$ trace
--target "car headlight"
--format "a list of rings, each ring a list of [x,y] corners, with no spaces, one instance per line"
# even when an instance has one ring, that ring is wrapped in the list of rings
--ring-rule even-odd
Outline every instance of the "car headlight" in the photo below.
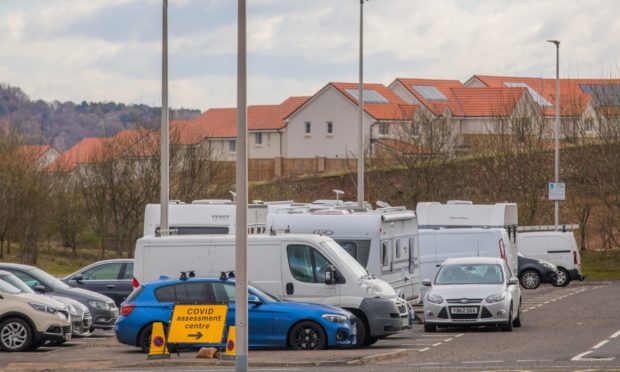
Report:
[[[321,317],[332,322],[337,323],[345,323],[349,320],[348,319],[346,316],[337,314],[323,314]]]
[[[57,313],[58,310],[52,307],[47,306],[47,305],[36,303],[29,303],[31,307],[33,307],[35,310],[48,313],[53,314]]]
[[[374,285],[371,283],[365,282],[361,282],[360,287],[365,290],[367,293],[375,295],[382,295],[383,293],[382,288]]]
[[[443,298],[441,296],[430,293],[427,297],[427,300],[432,303],[439,304],[440,304],[443,302]]]
[[[78,315],[78,311],[77,311],[76,307],[71,304],[67,304],[66,307],[66,309],[70,314],[75,316]]]
[[[487,297],[486,300],[487,303],[494,303],[502,301],[505,299],[505,294],[503,293],[497,293],[499,294],[494,294]]]
[[[547,268],[552,270],[556,270],[556,266],[550,263],[546,262],[542,262],[542,265]]]
[[[109,308],[107,303],[101,301],[91,300],[92,301],[88,301],[89,306],[93,308],[98,309],[108,310]]]

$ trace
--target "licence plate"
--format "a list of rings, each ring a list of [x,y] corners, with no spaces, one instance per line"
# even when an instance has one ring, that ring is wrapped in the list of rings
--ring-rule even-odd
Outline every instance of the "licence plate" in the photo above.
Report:
[[[404,327],[408,327],[409,325],[409,319],[408,317],[406,318],[402,318],[402,326]]]
[[[71,340],[72,336],[72,333],[66,333],[64,337],[66,341],[67,341]]]
[[[478,308],[474,307],[453,307],[450,309],[450,313],[453,314],[477,314],[478,312]]]

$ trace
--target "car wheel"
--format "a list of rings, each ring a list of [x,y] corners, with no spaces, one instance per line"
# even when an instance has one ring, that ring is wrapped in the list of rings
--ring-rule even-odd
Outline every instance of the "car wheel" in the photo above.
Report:
[[[436,332],[437,330],[437,326],[435,324],[431,324],[425,323],[424,326],[424,331],[427,332]]]
[[[526,270],[521,274],[520,279],[521,285],[526,289],[534,289],[538,288],[541,282],[541,277],[539,273],[537,271],[533,270]]]
[[[152,324],[149,324],[142,330],[140,334],[138,339],[139,345],[138,345],[141,349],[143,353],[148,353],[150,349],[151,338],[152,328]]]
[[[28,350],[34,342],[34,334],[27,322],[18,318],[9,318],[0,324],[0,349],[7,351],[18,352]]]
[[[327,345],[327,340],[326,335],[321,326],[314,322],[310,321],[303,321],[293,326],[293,327],[289,333],[289,342],[292,348],[296,350],[318,350],[325,349]]]
[[[362,318],[358,317],[357,316],[356,323],[356,344],[353,345],[353,348],[359,348],[365,345],[368,345],[367,340],[369,338],[368,333],[368,328],[365,322]]]
[[[558,274],[556,282],[555,281],[554,286],[559,287],[564,287],[568,285],[570,281],[570,277],[568,272],[566,269],[562,268],[558,268]]]
[[[365,341],[364,346],[370,346],[378,342],[379,338],[375,337],[368,337],[366,343]]]
[[[500,326],[501,331],[506,332],[512,332],[513,330],[513,317],[512,319],[513,313],[512,308],[512,304],[511,304],[507,323]]]
[[[522,321],[521,323],[522,318],[521,303],[519,305],[517,316],[514,320],[513,322],[513,326],[516,327],[521,327],[522,325]]]

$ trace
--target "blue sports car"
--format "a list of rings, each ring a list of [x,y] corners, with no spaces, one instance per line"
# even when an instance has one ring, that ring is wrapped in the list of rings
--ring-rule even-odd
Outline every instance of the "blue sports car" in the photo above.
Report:
[[[355,316],[348,311],[335,307],[312,304],[282,301],[276,297],[250,286],[248,295],[249,309],[249,348],[281,348],[290,347],[294,349],[307,350],[323,349],[329,347],[346,347],[355,344]],[[167,328],[175,303],[192,304],[210,304],[227,303],[229,307],[224,335],[228,334],[228,326],[235,324],[235,281],[230,279],[202,278],[177,279],[176,280],[164,279],[145,284],[134,290],[122,305],[119,317],[114,327],[117,340],[124,344],[141,347],[144,352],[149,350],[152,323],[162,321]],[[197,344],[191,346],[206,346]]]

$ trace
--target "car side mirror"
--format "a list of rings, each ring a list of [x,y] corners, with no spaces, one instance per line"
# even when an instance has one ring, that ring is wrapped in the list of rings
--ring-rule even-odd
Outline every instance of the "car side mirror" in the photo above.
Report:
[[[332,265],[327,265],[325,273],[325,284],[330,285],[335,284],[336,280],[335,279],[336,274],[335,269]]]
[[[77,283],[81,284],[83,279],[83,275],[80,273],[76,274],[76,275],[72,277],[72,280],[76,281]]]
[[[33,290],[38,293],[44,293],[48,292],[47,288],[44,286],[40,284],[38,284],[33,287]]]
[[[256,304],[257,305],[262,303],[262,302],[258,296],[254,295],[249,295],[248,298],[248,303],[252,304]]]
[[[429,279],[425,279],[422,281],[422,285],[425,286],[430,287],[431,285],[431,280]]]
[[[518,285],[519,283],[519,279],[515,277],[510,277],[508,281],[508,285]]]

